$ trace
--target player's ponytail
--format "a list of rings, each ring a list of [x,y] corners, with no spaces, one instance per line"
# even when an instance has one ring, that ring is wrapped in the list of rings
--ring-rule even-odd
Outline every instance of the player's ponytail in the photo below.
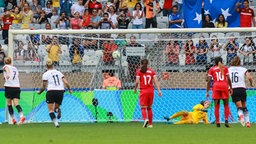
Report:
[[[224,66],[222,60],[222,58],[220,57],[216,57],[215,60],[215,66],[216,64],[219,68],[222,76],[224,73]]]
[[[11,61],[11,57],[7,57],[4,59],[4,63],[7,64],[11,64],[12,60]]]
[[[51,59],[48,58],[46,62],[46,67],[49,69],[53,67],[53,63]]]
[[[140,72],[145,73],[146,73],[147,69],[148,61],[147,59],[143,59],[142,61],[141,59],[141,68]]]
[[[241,62],[240,57],[236,56],[235,56],[231,62],[231,66],[240,66],[241,64]]]

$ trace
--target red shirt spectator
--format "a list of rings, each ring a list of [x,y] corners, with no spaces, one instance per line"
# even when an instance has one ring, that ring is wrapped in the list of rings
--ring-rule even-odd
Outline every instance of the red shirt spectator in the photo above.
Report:
[[[252,27],[252,23],[253,23],[255,28],[256,24],[256,23],[254,19],[254,13],[253,9],[249,8],[249,2],[248,0],[244,0],[243,6],[244,6],[243,8],[239,8],[237,7],[241,5],[241,3],[237,3],[236,6],[236,11],[240,13],[240,27]]]
[[[3,19],[3,25],[2,30],[9,30],[10,25],[12,25],[13,17],[7,16],[9,17],[4,16]]]
[[[112,54],[116,49],[117,51],[117,46],[114,42],[114,40],[110,40],[108,44],[106,41],[103,45],[103,62],[110,62],[114,61],[114,59],[112,55]]]
[[[88,6],[89,10],[89,11],[91,14],[93,9],[97,9],[98,11],[98,15],[102,14],[101,13],[102,8],[102,4],[96,0],[88,0],[86,4],[84,5],[87,6]]]
[[[163,9],[163,16],[166,16],[170,14],[171,13],[172,5],[173,0],[164,0]]]
[[[84,14],[82,16],[82,27],[87,27],[91,22],[91,14],[89,14],[89,10],[87,9],[85,9]]]

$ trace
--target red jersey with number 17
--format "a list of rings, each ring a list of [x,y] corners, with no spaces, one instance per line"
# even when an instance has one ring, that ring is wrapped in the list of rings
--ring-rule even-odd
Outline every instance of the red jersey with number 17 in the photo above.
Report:
[[[229,74],[228,68],[227,67],[223,67],[223,72],[225,73],[221,74],[221,72],[218,66],[213,66],[213,68],[212,66],[208,72],[208,76],[212,77],[214,82],[213,86],[213,90],[227,90],[228,88],[227,77]]]
[[[140,87],[141,91],[143,89],[149,89],[153,90],[154,88],[153,84],[152,80],[153,82],[153,78],[155,75],[154,69],[153,71],[151,68],[147,68],[147,69],[146,73],[144,73],[140,72],[140,68],[136,73],[136,77],[139,77],[140,79]]]

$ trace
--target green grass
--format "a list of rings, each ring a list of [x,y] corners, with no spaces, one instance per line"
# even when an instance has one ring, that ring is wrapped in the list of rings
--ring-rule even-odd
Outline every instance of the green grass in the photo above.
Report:
[[[3,144],[50,144],[96,144],[222,144],[255,144],[256,140],[256,124],[252,124],[252,128],[247,128],[243,127],[239,124],[232,124],[230,128],[226,128],[223,123],[220,128],[216,128],[216,126],[212,124],[206,125],[201,124],[195,125],[172,125],[161,123],[154,123],[154,128],[142,128],[142,123],[98,123],[94,124],[90,123],[82,124],[84,123],[61,123],[59,129],[55,128],[52,123],[36,124],[12,125],[4,124],[0,125],[0,143]]]

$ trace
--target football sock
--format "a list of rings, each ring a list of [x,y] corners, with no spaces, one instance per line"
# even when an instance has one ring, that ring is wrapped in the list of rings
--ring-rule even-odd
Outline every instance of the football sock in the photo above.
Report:
[[[228,104],[226,105],[224,105],[224,112],[225,120],[229,120],[228,119],[230,113],[229,106]]]
[[[246,107],[242,110],[244,110],[245,122],[250,122],[249,117],[249,113],[247,107]]]
[[[219,112],[220,106],[221,105],[217,104],[215,106],[214,112],[216,120],[217,125],[219,122],[220,124],[219,119]]]
[[[152,116],[153,118],[152,108],[147,108],[148,116],[149,121],[149,125],[152,125]]]
[[[10,105],[9,104],[8,109],[9,113],[12,119],[14,118],[14,111],[12,106]]]
[[[146,108],[141,108],[142,114],[143,121],[144,120],[148,119],[147,118],[146,112]]]
[[[22,112],[22,109],[20,105],[17,105],[16,108],[21,118],[22,117],[24,116]]]
[[[242,114],[243,116],[243,108],[242,107],[238,107],[237,110],[237,111],[239,118]]]
[[[58,123],[56,119],[56,117],[54,113],[55,112],[51,112],[50,114],[49,112],[49,115],[51,119],[54,123],[55,127],[56,125],[57,127]]]
[[[186,111],[181,111],[179,112],[178,112],[174,114],[170,117],[171,119],[174,118],[181,116],[187,113]]]

